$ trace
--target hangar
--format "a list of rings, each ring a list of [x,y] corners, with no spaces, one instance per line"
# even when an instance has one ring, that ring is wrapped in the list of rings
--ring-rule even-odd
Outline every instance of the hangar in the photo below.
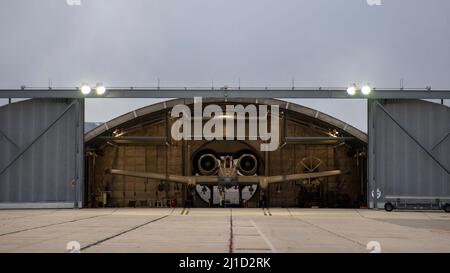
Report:
[[[242,97],[230,95],[231,91],[221,91],[220,96],[214,93],[204,100],[205,104],[280,105],[280,147],[276,151],[262,152],[258,150],[259,142],[252,140],[216,141],[194,140],[174,141],[170,135],[170,126],[174,121],[169,114],[174,105],[183,104],[192,107],[193,99],[185,98],[171,100],[141,108],[107,122],[84,134],[84,98],[61,92],[58,99],[36,91],[36,98],[6,105],[0,108],[0,206],[4,208],[31,207],[53,207],[194,206],[203,207],[224,205],[228,206],[257,207],[263,205],[278,207],[363,207],[378,208],[384,206],[386,195],[450,196],[450,140],[450,109],[444,105],[415,99],[404,99],[406,91],[392,95],[403,99],[384,98],[392,94],[387,93],[368,99],[369,127],[368,135],[337,119],[309,108],[280,100],[270,99],[263,91],[260,99],[248,98],[251,93],[239,93]],[[199,177],[218,172],[215,162],[229,158],[236,164],[238,176],[281,177],[279,183],[271,184],[262,190],[261,184],[253,183],[223,187],[206,183],[198,183],[192,188],[181,180],[174,181],[169,177]],[[347,98],[340,93],[320,90],[313,96]],[[426,92],[420,98],[445,97],[448,92]],[[340,173],[327,176],[315,175],[335,170]],[[283,179],[294,174],[302,174],[294,179]],[[2,96],[11,97],[11,91]]]
[[[289,181],[268,187],[267,201],[270,206],[358,207],[365,202],[364,198],[366,189],[365,168],[357,168],[366,164],[366,134],[334,118],[314,110],[298,105],[281,101],[268,99],[210,100],[204,102],[205,108],[209,104],[225,105],[238,104],[246,105],[251,104],[280,105],[280,148],[272,152],[259,152],[259,140],[225,140],[221,141],[193,140],[173,141],[169,132],[173,121],[169,114],[174,105],[193,105],[193,100],[178,99],[149,106],[124,115],[108,122],[87,133],[85,137],[87,158],[87,179],[89,187],[87,195],[93,197],[103,191],[108,192],[113,206],[148,205],[147,200],[173,199],[176,204],[194,202],[193,206],[213,206],[218,204],[217,186],[209,186],[197,185],[195,194],[190,198],[189,193],[183,185],[143,178],[120,175],[115,176],[104,172],[108,169],[121,169],[131,171],[183,175],[205,175],[211,171],[204,166],[209,162],[207,156],[219,158],[228,155],[236,159],[251,160],[251,166],[248,175],[286,175],[294,173],[315,172],[337,169],[344,170],[341,176]],[[262,198],[257,185],[244,187],[238,186],[226,189],[226,201],[233,205],[257,207]]]

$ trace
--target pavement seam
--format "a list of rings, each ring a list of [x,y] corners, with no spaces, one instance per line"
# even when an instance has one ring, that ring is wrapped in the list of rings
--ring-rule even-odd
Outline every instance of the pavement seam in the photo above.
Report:
[[[0,236],[4,236],[28,231],[53,226],[69,223],[71,223],[79,221],[91,219],[104,216],[108,216],[112,214],[113,212],[109,214],[96,215],[94,216],[77,219],[72,220],[68,221],[61,222],[34,227],[25,229],[19,230],[14,231],[1,234],[0,235]]]
[[[290,216],[293,217],[293,215],[290,210],[289,208],[286,208]]]
[[[232,208],[230,208],[230,229],[229,246],[229,253],[233,253],[233,245],[234,241],[233,230],[233,221]]]
[[[322,227],[316,224],[310,222],[304,219],[299,218],[294,216],[292,214],[290,215],[294,217],[293,218],[301,222],[303,222],[310,225],[315,227],[321,230],[329,233],[336,236],[351,242],[356,244],[366,249],[366,245],[355,240],[349,238],[341,234],[332,231]]]
[[[172,212],[170,214],[154,219],[153,219],[142,224],[138,225],[126,230],[120,232],[111,236],[107,237],[103,239],[90,244],[86,246],[81,248],[80,250],[85,250],[94,246],[98,245],[107,241],[113,239],[122,235],[140,228],[149,224],[165,218],[170,216],[173,212],[173,209]]]
[[[273,253],[277,253],[278,252],[277,250],[265,235],[259,228],[253,220],[250,220],[251,224],[255,227],[258,233],[263,239]]]
[[[432,233],[446,233],[446,235],[450,233],[450,231],[446,230],[442,230],[436,229],[426,228],[414,227],[406,226],[391,222],[387,222],[386,220],[388,219],[373,218],[367,217],[363,215],[356,209],[355,210],[360,217],[367,220],[372,221],[386,225],[393,225],[398,226],[404,228],[408,228],[416,230],[418,229],[425,230]],[[428,219],[429,220],[434,220],[436,219],[432,219],[429,215],[425,215]]]
[[[16,217],[13,217],[0,219],[2,221],[9,220],[13,220],[26,218],[39,216],[53,214],[58,210],[53,210],[55,211],[52,211],[44,213],[28,215]]]

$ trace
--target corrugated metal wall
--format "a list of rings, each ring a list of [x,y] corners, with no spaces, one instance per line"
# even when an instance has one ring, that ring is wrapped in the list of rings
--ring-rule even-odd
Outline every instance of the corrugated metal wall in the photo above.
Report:
[[[450,196],[450,108],[439,104],[418,100],[385,100],[381,101],[371,100],[369,104],[369,206],[374,207],[374,192],[379,192],[378,207],[382,208],[384,204],[384,196],[389,195],[438,196]]]
[[[42,207],[45,202],[47,207],[68,207],[81,206],[83,187],[83,134],[84,100],[56,99],[33,99],[14,103],[0,107],[0,207]]]

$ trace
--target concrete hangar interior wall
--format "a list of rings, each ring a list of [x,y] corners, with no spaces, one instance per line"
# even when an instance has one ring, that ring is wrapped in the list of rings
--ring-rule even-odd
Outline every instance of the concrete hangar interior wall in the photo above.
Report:
[[[163,173],[182,175],[194,175],[198,173],[198,161],[200,156],[206,153],[211,153],[217,156],[230,155],[237,158],[245,152],[253,154],[257,159],[257,175],[276,175],[333,170],[337,169],[343,171],[340,176],[309,180],[285,182],[278,185],[270,185],[266,198],[269,206],[336,207],[358,207],[366,205],[367,180],[366,169],[366,146],[367,136],[358,130],[334,118],[309,108],[276,100],[231,99],[204,101],[203,106],[213,103],[223,106],[233,104],[276,104],[280,106],[280,129],[281,135],[280,148],[272,152],[259,152],[259,141],[209,141],[199,140],[175,141],[170,138],[170,127],[173,121],[170,117],[170,111],[173,106],[180,103],[192,106],[193,100],[173,100],[145,107],[129,113],[108,122],[94,129],[86,134],[86,193],[88,207],[106,206],[145,206],[154,205],[156,201],[175,200],[174,205],[183,206],[193,198],[193,205],[201,207],[219,205],[217,187],[212,188],[198,185],[192,196],[183,185],[172,183],[162,183],[156,180],[106,174],[105,169],[121,169],[131,171]],[[238,190],[231,188],[226,190],[226,198],[230,206],[258,207],[261,199],[260,190],[256,186],[242,188],[242,198],[245,202],[239,202]]]

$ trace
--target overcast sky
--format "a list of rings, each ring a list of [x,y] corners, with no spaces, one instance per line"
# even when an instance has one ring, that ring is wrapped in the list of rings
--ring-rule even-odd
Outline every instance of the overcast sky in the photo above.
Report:
[[[369,6],[366,0],[81,0],[81,5],[68,5],[65,0],[0,0],[0,88],[17,88],[21,85],[32,86],[48,86],[50,78],[54,87],[72,87],[84,82],[94,84],[101,81],[108,86],[155,86],[159,76],[162,86],[210,86],[237,85],[239,77],[242,86],[291,86],[294,77],[296,86],[346,86],[354,82],[363,83],[368,82],[377,87],[399,87],[402,78],[406,87],[450,88],[450,0],[383,0],[381,6]],[[332,100],[294,100],[299,103],[333,115],[365,131],[366,126],[366,101]],[[149,99],[96,99],[87,101],[86,121],[105,121],[136,108],[150,104],[156,100]]]

